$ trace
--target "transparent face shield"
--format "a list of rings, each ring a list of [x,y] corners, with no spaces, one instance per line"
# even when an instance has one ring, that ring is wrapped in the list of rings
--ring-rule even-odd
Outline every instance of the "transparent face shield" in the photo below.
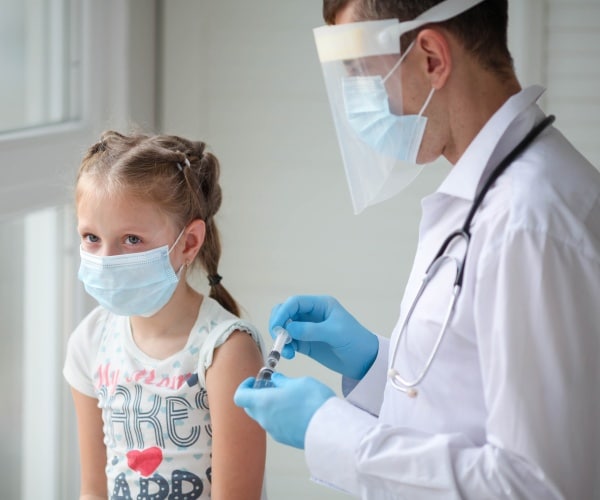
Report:
[[[484,0],[445,0],[413,20],[401,23],[396,19],[368,21],[314,28],[314,35],[350,192],[355,213],[359,213],[369,206],[391,198],[407,186],[421,172],[422,166],[417,164],[417,157],[427,122],[424,112],[433,94],[433,89],[420,109],[411,114],[403,113],[401,75],[403,58],[410,52],[411,46],[401,51],[400,36],[426,24],[445,21],[469,9]]]

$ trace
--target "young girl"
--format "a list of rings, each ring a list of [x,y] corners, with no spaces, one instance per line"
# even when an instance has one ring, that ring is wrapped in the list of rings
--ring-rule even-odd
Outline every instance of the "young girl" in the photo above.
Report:
[[[82,321],[69,340],[64,375],[71,386],[77,415],[81,458],[81,499],[258,499],[262,496],[266,445],[265,435],[260,427],[233,403],[233,393],[242,380],[257,373],[263,363],[259,333],[249,324],[239,319],[239,308],[222,284],[218,269],[221,248],[214,217],[221,204],[218,160],[200,143],[173,136],[124,135],[108,131],[85,155],[76,180],[76,207],[81,244],[79,277],[89,294],[101,304]],[[199,295],[186,281],[187,270],[198,263],[208,275],[210,296]]]

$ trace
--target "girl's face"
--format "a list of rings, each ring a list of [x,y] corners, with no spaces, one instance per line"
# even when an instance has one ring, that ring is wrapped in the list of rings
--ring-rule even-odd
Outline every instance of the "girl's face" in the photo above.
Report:
[[[98,190],[90,186],[86,189],[85,183],[80,187],[77,205],[78,231],[80,235],[82,249],[88,253],[100,256],[106,256],[140,252],[154,249],[166,245],[172,246],[181,228],[175,228],[171,220],[152,203],[136,198],[128,197],[126,191],[120,194],[108,196],[104,190]]]

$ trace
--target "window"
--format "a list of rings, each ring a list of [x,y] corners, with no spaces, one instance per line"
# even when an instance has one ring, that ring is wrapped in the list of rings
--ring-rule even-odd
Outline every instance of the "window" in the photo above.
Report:
[[[0,414],[0,439],[3,444],[0,448],[0,481],[4,498],[26,499],[47,498],[76,498],[78,494],[73,488],[77,482],[60,480],[67,471],[77,479],[76,463],[73,459],[76,448],[74,416],[70,405],[65,404],[68,394],[61,377],[65,331],[72,328],[70,320],[81,307],[71,289],[75,274],[73,224],[64,224],[72,219],[64,209],[48,208],[0,222],[0,311],[3,346],[0,352],[0,377],[3,382],[3,410]]]
[[[0,18],[0,58],[2,62],[3,76],[0,80],[0,132],[65,121],[77,117],[79,106],[77,88],[80,84],[78,52],[79,32],[68,27],[78,24],[76,5],[68,0],[5,0]]]
[[[69,390],[62,376],[66,340],[76,324],[93,304],[76,278],[78,259],[76,226],[71,207],[71,191],[77,166],[84,152],[105,128],[126,128],[131,121],[153,128],[154,92],[155,0],[101,0],[5,0],[0,18],[0,62],[3,68],[0,83],[0,293],[0,334],[2,341],[0,352],[0,378],[3,382],[3,410],[0,414],[0,471],[1,497],[24,500],[77,498],[79,485],[76,425]],[[144,82],[143,88],[134,88],[135,82]]]
[[[593,164],[600,169],[600,145],[598,139],[600,124],[600,69],[598,63],[600,59],[600,2],[593,0],[555,0],[549,2],[547,14],[548,18],[547,25],[548,40],[546,52],[547,58],[548,101],[551,105],[549,112],[556,114],[557,120],[556,125]]]
[[[509,40],[519,78],[524,85],[541,84],[548,87],[540,102],[545,112],[556,115],[555,125],[596,167],[600,169],[600,145],[597,139],[597,132],[600,126],[600,71],[597,62],[600,58],[600,32],[598,28],[600,16],[600,3],[594,0],[528,0],[524,2],[510,2]]]

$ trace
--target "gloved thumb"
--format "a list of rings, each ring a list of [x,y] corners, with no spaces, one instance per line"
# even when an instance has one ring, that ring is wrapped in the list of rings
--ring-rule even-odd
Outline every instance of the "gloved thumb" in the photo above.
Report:
[[[254,383],[255,378],[253,377],[248,377],[248,378],[241,382],[238,388],[252,388]]]
[[[238,406],[243,407],[247,407],[250,401],[254,383],[255,379],[254,377],[249,377],[240,383],[234,395],[234,403]]]

